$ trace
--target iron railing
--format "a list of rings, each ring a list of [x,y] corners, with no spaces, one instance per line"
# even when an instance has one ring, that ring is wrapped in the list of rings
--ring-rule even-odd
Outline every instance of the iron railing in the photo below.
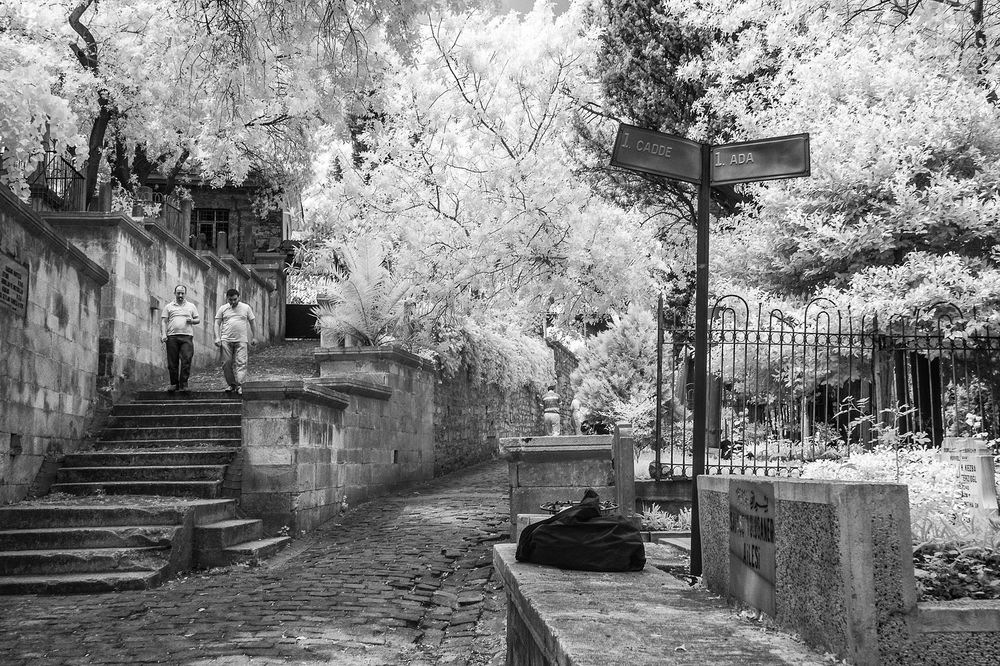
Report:
[[[36,211],[81,211],[86,209],[86,178],[64,157],[52,151],[47,151],[35,170],[27,179],[29,187],[31,208]]]
[[[777,476],[797,475],[804,461],[849,456],[852,446],[894,445],[939,446],[945,436],[975,436],[989,440],[1000,438],[1000,330],[963,316],[956,307],[940,304],[907,317],[891,317],[883,323],[875,316],[855,317],[822,300],[813,301],[796,317],[777,310],[752,309],[738,296],[720,297],[712,310],[709,332],[707,435],[705,468],[708,473],[732,473]],[[693,322],[668,320],[660,315],[658,393],[659,414],[654,437],[655,461],[649,468],[652,478],[688,478],[692,475],[693,391]]]

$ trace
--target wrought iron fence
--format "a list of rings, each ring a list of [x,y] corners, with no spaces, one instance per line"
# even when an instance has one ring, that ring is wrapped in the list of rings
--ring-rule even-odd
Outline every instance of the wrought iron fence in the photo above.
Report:
[[[870,447],[876,444],[938,446],[944,436],[976,436],[993,441],[1000,437],[1000,331],[943,303],[908,317],[856,317],[818,299],[796,315],[759,307],[755,310],[737,296],[720,297],[711,311],[705,472],[797,476],[804,461],[849,456],[852,446]],[[691,476],[693,417],[693,322],[667,320],[660,316],[659,409],[654,447],[657,455],[649,470],[654,478],[683,478]]]
[[[86,179],[68,160],[52,151],[48,151],[41,162],[27,180],[30,191],[30,204],[32,209],[38,211],[46,210],[55,211],[80,211],[86,208]]]

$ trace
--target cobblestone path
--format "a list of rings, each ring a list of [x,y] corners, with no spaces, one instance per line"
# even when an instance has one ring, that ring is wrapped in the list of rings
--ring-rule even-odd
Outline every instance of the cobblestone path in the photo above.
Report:
[[[194,573],[153,590],[93,595],[0,597],[0,664],[10,665],[141,663],[200,664],[427,664],[498,665],[504,662],[505,600],[491,567],[492,546],[508,534],[506,464],[495,460],[353,508],[342,518],[324,525],[260,568],[237,567]]]

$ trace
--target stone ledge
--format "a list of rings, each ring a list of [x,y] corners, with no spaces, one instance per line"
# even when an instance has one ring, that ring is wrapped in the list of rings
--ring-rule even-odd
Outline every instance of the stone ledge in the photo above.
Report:
[[[224,263],[222,261],[214,252],[207,250],[196,250],[195,252],[200,259],[207,265],[215,268],[220,272],[227,276],[231,274],[232,269]]]
[[[309,386],[314,386],[350,395],[356,395],[384,400],[389,400],[393,392],[388,385],[358,376],[353,376],[349,374],[336,374],[322,377],[305,379],[304,383]],[[374,373],[363,373],[369,375]]]
[[[1000,600],[984,600],[962,599],[961,600],[918,603],[918,630],[922,633],[973,633],[1000,632]]]
[[[824,663],[824,659],[787,635],[761,631],[759,624],[738,619],[726,603],[655,568],[662,558],[665,564],[675,564],[670,554],[651,548],[644,571],[612,573],[573,571],[519,562],[515,558],[516,544],[499,544],[494,547],[494,567],[507,592],[509,615],[514,621],[508,621],[508,657],[514,647],[518,654],[537,658],[529,663],[548,663],[564,665],[649,664],[712,664],[735,663],[815,665]]]
[[[289,379],[285,380],[271,380],[247,382],[243,387],[243,402],[258,400],[281,400],[296,399],[338,409],[345,409],[350,403],[349,397],[340,392],[321,385],[314,385],[302,379]]]
[[[574,436],[551,436],[508,438],[499,438],[499,456],[510,462],[535,462],[602,459],[610,460],[613,455],[613,435]]]
[[[364,346],[353,346],[355,347],[331,348],[321,348],[313,352],[315,360],[320,363],[324,361],[366,360],[370,361],[381,360],[391,360],[403,365],[430,371],[435,371],[434,363],[402,348],[397,346],[368,347]]]

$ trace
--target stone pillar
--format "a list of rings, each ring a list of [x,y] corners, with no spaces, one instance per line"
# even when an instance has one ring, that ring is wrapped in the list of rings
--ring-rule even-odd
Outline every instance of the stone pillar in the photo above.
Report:
[[[634,465],[634,441],[632,437],[632,426],[627,423],[620,423],[616,425],[613,443],[613,456],[615,495],[615,501],[619,508],[619,514],[627,516],[635,513],[635,505],[636,499]]]
[[[285,265],[286,254],[281,252],[269,253],[255,252],[253,269],[265,279],[274,283],[275,289],[269,300],[271,329],[270,334],[272,340],[280,340],[284,338],[286,329],[287,284],[285,270]]]

